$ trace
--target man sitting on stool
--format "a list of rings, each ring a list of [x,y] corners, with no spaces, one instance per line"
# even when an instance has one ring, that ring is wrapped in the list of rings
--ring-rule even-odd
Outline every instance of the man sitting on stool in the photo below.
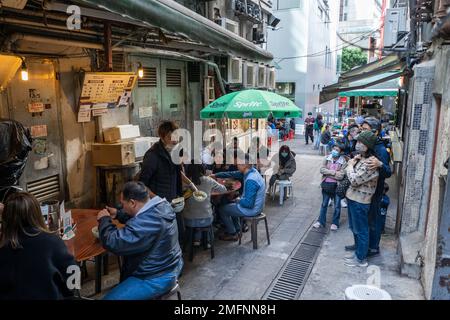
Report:
[[[248,153],[245,157],[246,160],[244,164],[237,164],[238,170],[240,171],[218,173],[211,177],[224,178],[244,179],[242,198],[237,198],[234,203],[227,204],[219,208],[220,217],[226,228],[226,234],[220,236],[220,240],[231,241],[237,241],[239,238],[238,233],[240,229],[239,217],[251,217],[256,216],[262,213],[265,201],[265,183],[260,173],[250,163]]]
[[[124,185],[120,200],[124,211],[108,207],[98,213],[99,230],[100,240],[104,248],[113,253],[124,258],[120,283],[105,296],[105,300],[149,300],[160,296],[168,292],[175,284],[183,266],[182,255],[178,240],[178,233],[176,215],[167,201],[157,196],[150,199],[149,191],[142,182],[129,182]],[[118,229],[111,221],[116,218],[126,226]]]

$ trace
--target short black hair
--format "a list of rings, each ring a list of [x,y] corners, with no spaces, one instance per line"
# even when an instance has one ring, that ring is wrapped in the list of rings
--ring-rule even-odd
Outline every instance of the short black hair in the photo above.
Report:
[[[159,125],[158,130],[158,136],[162,138],[173,132],[178,129],[178,128],[177,124],[172,121],[164,121]]]
[[[122,193],[123,197],[124,200],[128,201],[133,200],[143,202],[147,200],[149,196],[149,192],[147,188],[144,183],[140,182],[132,181],[125,183]]]

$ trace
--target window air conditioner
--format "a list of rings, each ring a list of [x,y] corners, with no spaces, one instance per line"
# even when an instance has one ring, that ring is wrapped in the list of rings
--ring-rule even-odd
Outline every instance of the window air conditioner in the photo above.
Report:
[[[239,23],[229,19],[225,18],[219,18],[221,19],[216,19],[215,22],[220,25],[224,28],[238,35],[239,35]]]
[[[242,83],[243,63],[241,59],[236,57],[229,57],[228,60],[228,82],[231,83]]]
[[[267,70],[265,66],[263,65],[259,65],[258,68],[258,87],[266,87],[267,83],[267,79],[266,81],[267,75]]]
[[[245,86],[248,87],[256,87],[256,75],[257,65],[254,64],[247,61],[245,70],[246,78]]]

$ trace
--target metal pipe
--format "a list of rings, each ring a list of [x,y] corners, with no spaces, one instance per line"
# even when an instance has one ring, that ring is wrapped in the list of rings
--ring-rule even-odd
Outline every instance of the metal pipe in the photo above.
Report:
[[[109,22],[105,22],[104,25],[104,45],[103,43],[104,49],[105,61],[105,65],[104,67],[106,72],[112,71],[113,67],[112,52],[112,39],[111,23]]]
[[[207,60],[195,57],[182,53],[158,49],[147,48],[143,48],[135,46],[123,46],[119,48],[112,48],[112,51],[132,53],[140,53],[159,56],[177,58],[181,60],[187,60],[205,63],[213,68],[217,76],[220,88],[223,94],[226,94],[224,82],[217,64]],[[19,40],[44,43],[55,45],[76,47],[93,49],[104,50],[104,46],[101,44],[82,41],[68,40],[64,40],[40,36],[19,34],[17,33],[11,36],[11,44]]]
[[[157,26],[174,33],[185,34],[188,38],[197,40],[205,44],[213,44],[219,48],[235,55],[265,62],[270,62],[273,58],[272,54],[234,33],[223,28],[212,21],[194,12],[172,0],[148,0],[144,1],[136,0],[108,1],[104,0],[75,0],[75,2],[82,3],[86,3],[104,8],[113,13],[120,14],[125,17],[147,23],[152,26]]]

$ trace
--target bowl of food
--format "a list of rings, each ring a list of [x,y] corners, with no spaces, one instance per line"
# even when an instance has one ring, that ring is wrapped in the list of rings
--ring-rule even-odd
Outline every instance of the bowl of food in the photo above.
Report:
[[[94,236],[94,237],[98,239],[99,237],[99,233],[98,226],[96,226],[91,229],[92,233]]]
[[[206,200],[207,196],[207,194],[203,191],[195,191],[193,194],[193,198],[198,202],[202,202]]]
[[[173,199],[171,203],[173,209],[175,213],[177,213],[181,212],[184,208],[185,202],[184,197],[180,197]]]

